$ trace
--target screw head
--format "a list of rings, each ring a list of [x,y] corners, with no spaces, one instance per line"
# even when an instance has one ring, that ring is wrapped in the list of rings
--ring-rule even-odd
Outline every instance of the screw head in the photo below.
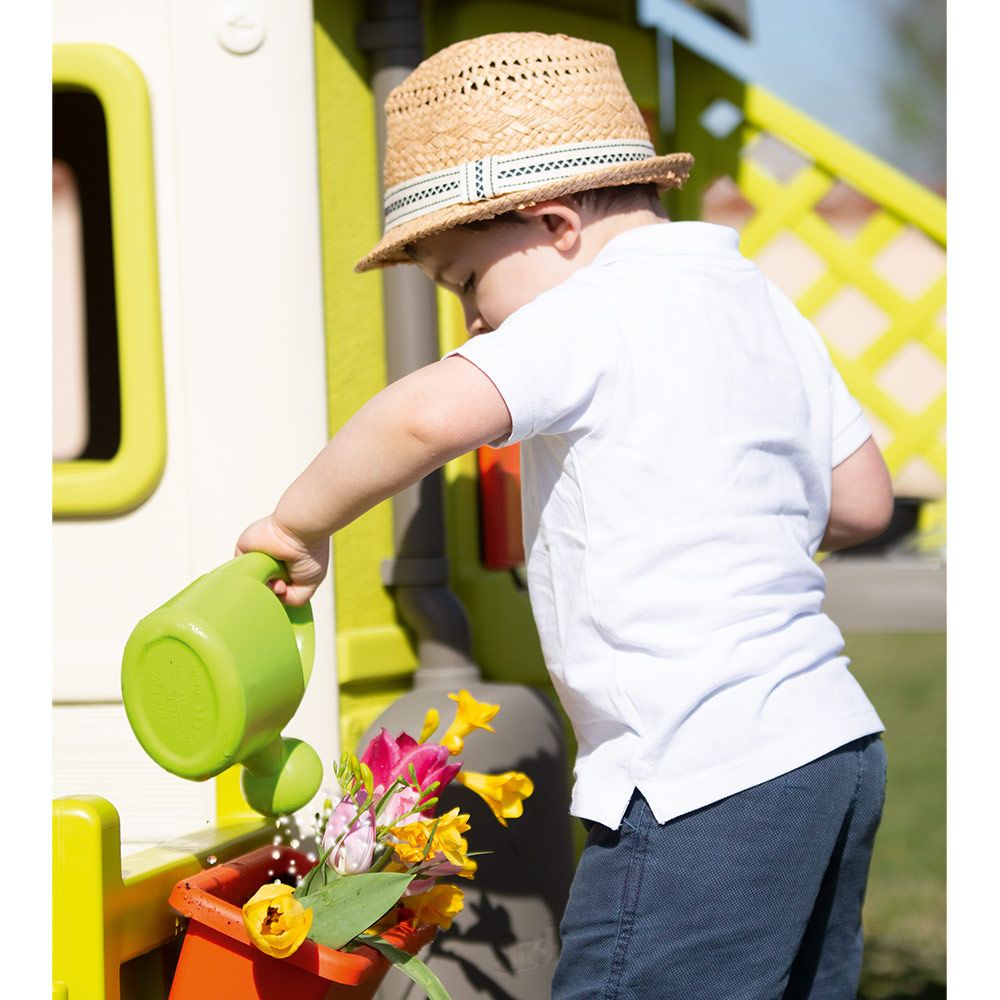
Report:
[[[221,6],[217,20],[216,35],[222,47],[234,55],[247,55],[257,50],[263,42],[266,34],[263,18],[257,4],[249,0],[230,0]]]

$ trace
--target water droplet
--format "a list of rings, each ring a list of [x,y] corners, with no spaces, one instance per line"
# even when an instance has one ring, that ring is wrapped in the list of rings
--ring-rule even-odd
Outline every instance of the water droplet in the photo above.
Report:
[[[276,836],[272,838],[272,844],[276,846],[282,843],[282,838],[280,835],[276,835]]]
[[[315,863],[317,860],[317,855],[313,852],[309,852],[307,855],[308,861]]]
[[[272,859],[277,860],[281,857],[281,852],[277,850],[271,852]]]
[[[300,841],[296,838],[295,838],[290,841],[290,845],[293,849],[297,849],[300,845]]]
[[[274,871],[273,870],[269,870],[268,872],[268,876],[271,877],[275,876],[274,875]]]
[[[206,860],[209,865],[213,865],[217,863],[218,859],[214,854],[208,856]]]

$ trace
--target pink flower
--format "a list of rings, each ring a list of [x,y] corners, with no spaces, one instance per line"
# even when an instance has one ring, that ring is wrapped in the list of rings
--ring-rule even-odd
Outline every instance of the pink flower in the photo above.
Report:
[[[397,788],[389,801],[382,809],[378,817],[378,821],[381,826],[391,827],[397,825],[403,817],[408,816],[418,803],[420,796],[420,792],[408,787]],[[375,798],[379,800],[382,789],[376,787]]]
[[[349,795],[343,798],[331,814],[323,836],[323,851],[327,850],[344,834],[339,843],[327,858],[327,862],[341,875],[357,874],[368,871],[372,864],[375,845],[375,824],[374,805],[364,807],[365,793],[361,791],[357,801]]]
[[[404,892],[404,896],[414,895],[426,892],[435,885],[437,879],[457,875],[463,871],[462,867],[445,861],[441,861],[426,868],[420,879],[414,879],[408,886]]]
[[[404,732],[394,740],[386,729],[382,728],[378,736],[371,740],[361,759],[372,771],[375,787],[386,790],[399,776],[409,782],[411,778],[410,769],[412,764],[418,786],[422,790],[435,781],[440,784],[431,794],[437,797],[461,768],[461,762],[449,763],[450,753],[444,746],[431,743],[419,743]]]

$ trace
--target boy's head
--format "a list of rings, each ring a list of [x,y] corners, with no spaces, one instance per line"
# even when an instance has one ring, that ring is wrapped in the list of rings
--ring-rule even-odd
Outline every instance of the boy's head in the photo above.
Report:
[[[480,301],[480,330],[466,317],[472,333],[493,327],[515,308],[566,277],[589,258],[600,237],[612,235],[622,220],[662,216],[656,193],[682,183],[694,162],[687,152],[656,157],[644,120],[625,85],[611,47],[562,35],[505,32],[456,43],[424,61],[390,95],[385,106],[387,130],[384,171],[385,233],[378,245],[355,267],[359,271],[413,261],[457,292],[472,277],[480,295],[491,290],[492,312]]]
[[[627,228],[665,219],[654,183],[591,190],[540,201],[492,218],[464,223],[409,243],[402,249],[431,279],[457,296],[463,307],[466,328],[472,336],[497,328],[510,314],[542,293],[567,279],[576,269],[590,262],[608,239]]]

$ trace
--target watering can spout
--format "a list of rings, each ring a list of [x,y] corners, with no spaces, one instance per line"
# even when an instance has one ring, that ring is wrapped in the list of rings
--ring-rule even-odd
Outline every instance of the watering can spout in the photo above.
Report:
[[[283,815],[300,809],[316,794],[322,779],[322,765],[315,751],[303,741],[281,737],[281,730],[298,709],[311,673],[314,653],[314,631],[310,606],[286,607],[266,584],[285,573],[284,565],[263,553],[246,553],[206,574],[140,621],[126,643],[122,666],[122,695],[130,725],[146,753],[167,771],[191,780],[204,781],[239,763],[244,765],[242,788],[249,804],[264,815]]]

